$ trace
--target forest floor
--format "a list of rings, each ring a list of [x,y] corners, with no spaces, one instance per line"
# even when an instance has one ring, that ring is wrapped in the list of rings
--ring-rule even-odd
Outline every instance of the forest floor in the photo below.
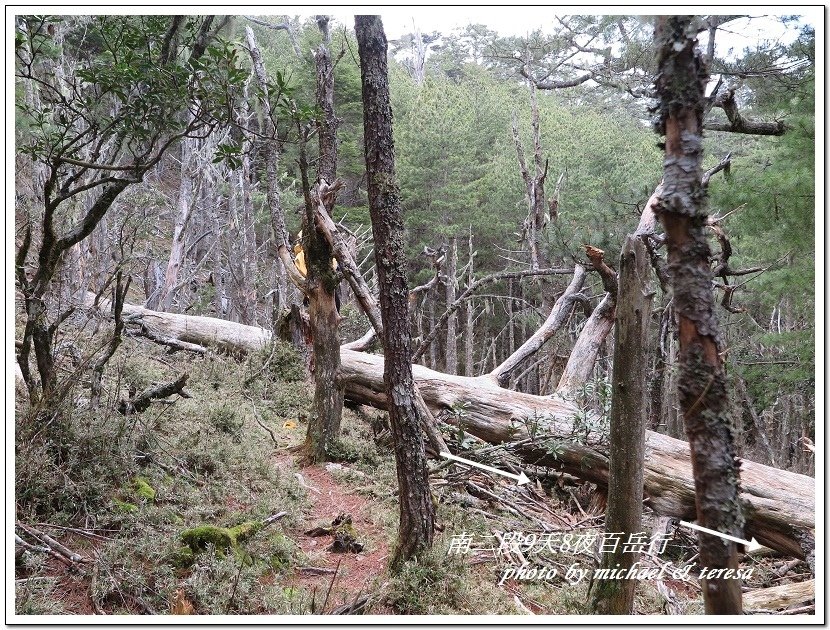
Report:
[[[83,383],[76,387],[59,434],[47,439],[32,428],[27,407],[19,405],[16,420],[17,453],[15,473],[18,522],[48,534],[85,559],[80,562],[62,562],[53,555],[28,550],[15,563],[17,614],[319,614],[359,605],[362,614],[588,614],[588,579],[572,586],[563,573],[575,561],[586,567],[594,563],[589,552],[581,556],[496,549],[510,532],[538,532],[542,529],[589,533],[602,532],[602,499],[591,485],[546,479],[520,490],[488,475],[431,462],[438,531],[433,552],[392,576],[388,570],[398,519],[395,472],[385,415],[368,409],[345,410],[336,462],[318,466],[304,466],[300,456],[312,392],[299,356],[285,345],[241,360],[226,356],[173,354],[143,339],[127,338],[111,362],[106,381],[110,398],[97,410],[89,410]],[[700,614],[700,593],[696,581],[666,580],[660,584],[643,580],[637,591],[635,612],[639,614]],[[190,375],[185,397],[154,405],[141,415],[123,416],[113,410],[125,393],[173,378],[183,371]],[[331,551],[332,535],[309,535],[313,529],[329,527],[341,514],[350,516],[359,552]],[[677,533],[665,556],[654,561],[682,564],[694,556],[694,539]],[[228,545],[209,528],[243,528],[284,511],[284,517]],[[545,580],[505,579],[505,571],[523,564],[558,569],[557,575]],[[490,543],[459,550],[458,541],[465,536]],[[753,587],[763,586],[771,571],[757,572]],[[18,527],[22,539],[37,542]],[[647,529],[657,522],[648,515]]]

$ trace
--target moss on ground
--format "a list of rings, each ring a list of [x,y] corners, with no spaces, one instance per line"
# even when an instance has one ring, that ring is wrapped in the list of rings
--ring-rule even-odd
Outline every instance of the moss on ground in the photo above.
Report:
[[[137,496],[147,501],[156,501],[156,491],[143,476],[135,476],[132,481],[132,488]]]

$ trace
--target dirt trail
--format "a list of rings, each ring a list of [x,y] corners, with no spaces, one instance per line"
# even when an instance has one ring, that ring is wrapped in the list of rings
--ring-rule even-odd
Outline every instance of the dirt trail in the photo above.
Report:
[[[301,525],[292,537],[308,558],[308,566],[338,571],[334,574],[315,575],[298,571],[286,582],[285,587],[295,586],[309,591],[316,590],[315,599],[318,606],[322,606],[331,585],[325,612],[341,604],[352,602],[359,594],[369,592],[375,579],[384,572],[390,553],[384,530],[372,520],[372,499],[353,493],[352,489],[340,484],[327,469],[321,466],[309,466],[299,470],[305,485],[310,486],[307,493],[311,505],[306,511]],[[343,513],[351,515],[354,528],[357,532],[359,541],[365,545],[364,550],[359,554],[331,552],[327,550],[332,541],[330,536],[316,537],[307,536],[304,532],[318,526],[329,526],[336,517]],[[277,466],[286,471],[291,471],[293,460],[289,455],[277,458]]]

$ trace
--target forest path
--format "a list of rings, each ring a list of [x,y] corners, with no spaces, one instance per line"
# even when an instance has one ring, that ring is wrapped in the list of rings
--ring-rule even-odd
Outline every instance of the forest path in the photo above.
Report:
[[[286,474],[302,476],[301,485],[305,485],[310,506],[305,510],[303,522],[292,537],[308,560],[307,566],[337,571],[318,575],[305,571],[296,571],[285,583],[284,588],[298,587],[313,593],[318,612],[329,613],[333,608],[353,601],[362,594],[371,593],[373,580],[385,571],[390,552],[386,532],[376,518],[379,513],[372,499],[355,492],[354,488],[341,484],[324,465],[305,466],[296,472],[296,456],[288,454],[281,454],[275,458],[277,467]],[[304,533],[316,527],[329,527],[339,514],[350,514],[360,543],[364,543],[364,550],[357,554],[336,552],[328,550],[333,540],[330,536],[310,536]]]

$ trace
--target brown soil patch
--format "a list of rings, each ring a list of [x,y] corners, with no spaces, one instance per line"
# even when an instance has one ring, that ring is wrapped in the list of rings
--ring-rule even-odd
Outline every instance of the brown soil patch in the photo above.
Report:
[[[56,585],[52,597],[58,601],[66,614],[77,615],[95,615],[91,601],[90,592],[90,581],[87,569],[71,569],[66,565],[51,557],[45,561],[43,574],[56,578]]]
[[[299,471],[306,484],[314,489],[307,492],[312,506],[307,510],[304,521],[295,539],[313,567],[337,570],[337,574],[311,575],[297,571],[289,580],[288,586],[294,586],[315,592],[316,605],[321,607],[331,586],[325,613],[340,604],[352,602],[360,593],[366,593],[371,590],[373,581],[385,572],[389,553],[385,531],[371,520],[372,506],[369,499],[360,495],[350,493],[350,489],[339,484],[324,467],[310,466]],[[317,526],[328,526],[341,513],[350,514],[360,542],[364,543],[365,549],[359,554],[330,552],[326,549],[332,542],[331,536],[313,537],[305,535],[305,531]]]

